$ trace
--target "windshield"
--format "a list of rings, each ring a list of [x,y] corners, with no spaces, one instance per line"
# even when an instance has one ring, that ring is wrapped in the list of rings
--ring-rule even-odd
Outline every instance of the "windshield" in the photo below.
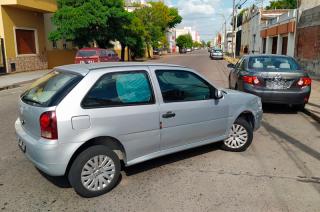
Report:
[[[54,71],[42,77],[32,84],[26,92],[22,94],[21,99],[26,103],[38,106],[47,107],[53,106],[58,104],[62,99],[82,78],[82,76],[77,74],[62,72]]]
[[[77,56],[80,57],[91,57],[96,55],[98,53],[94,50],[80,50],[82,51],[78,51]]]
[[[258,56],[256,57],[250,57],[248,64],[248,68],[250,69],[259,70],[288,70],[292,71],[299,70],[299,66],[294,59],[293,59],[289,57],[285,57],[265,56]]]

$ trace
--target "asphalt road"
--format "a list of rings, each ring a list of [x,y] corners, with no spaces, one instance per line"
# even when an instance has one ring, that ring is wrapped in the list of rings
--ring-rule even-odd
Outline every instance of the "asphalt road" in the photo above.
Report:
[[[0,210],[13,211],[182,211],[320,211],[320,124],[302,113],[297,113],[286,106],[275,106],[265,105],[262,126],[254,135],[253,145],[245,152],[239,153],[233,153],[220,150],[216,144],[210,145],[160,158],[127,168],[122,171],[122,178],[117,187],[107,194],[93,199],[84,199],[75,194],[64,177],[51,178],[42,174],[29,162],[18,148],[14,132],[13,124],[17,116],[17,98],[24,88],[17,88],[0,92],[0,188]],[[209,59],[207,52],[203,51],[186,55],[166,56],[155,62],[163,62],[180,64],[194,68],[203,74],[218,87],[226,87],[228,71],[225,61],[213,61]]]

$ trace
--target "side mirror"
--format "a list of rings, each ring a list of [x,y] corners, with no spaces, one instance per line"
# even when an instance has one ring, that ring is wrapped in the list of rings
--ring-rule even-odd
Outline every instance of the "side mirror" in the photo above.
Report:
[[[223,98],[223,92],[221,90],[217,89],[215,89],[215,99],[219,99]]]
[[[235,68],[235,65],[231,63],[230,63],[226,66],[229,68]]]

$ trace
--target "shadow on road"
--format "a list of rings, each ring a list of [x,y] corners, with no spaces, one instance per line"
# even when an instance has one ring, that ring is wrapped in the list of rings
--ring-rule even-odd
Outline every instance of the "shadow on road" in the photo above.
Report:
[[[60,176],[58,177],[50,176],[38,169],[37,169],[40,174],[50,182],[56,186],[62,188],[71,188],[71,186],[66,176]]]
[[[290,105],[274,104],[270,104],[264,103],[263,106],[263,112],[265,113],[282,114],[297,114],[298,112],[295,108],[288,106]]]
[[[128,167],[126,167],[123,169],[127,176],[129,176],[137,174],[143,172],[166,165],[179,161],[194,157],[200,155],[210,152],[215,151],[219,149],[220,143],[218,142],[219,143],[215,143],[184,151],[172,154],[158,158],[154,159],[135,165]]]
[[[262,126],[268,131],[278,136],[296,147],[302,151],[318,160],[320,160],[320,152],[317,151],[304,144],[298,140],[289,135],[282,131],[274,127],[268,123],[264,121],[262,121]]]

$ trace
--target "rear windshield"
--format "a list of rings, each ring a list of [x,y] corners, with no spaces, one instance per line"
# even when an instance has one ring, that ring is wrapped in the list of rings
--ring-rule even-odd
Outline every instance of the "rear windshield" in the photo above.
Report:
[[[78,50],[77,56],[80,57],[87,57],[96,56],[97,54],[98,53],[94,50],[80,50],[79,52]]]
[[[248,67],[249,69],[260,70],[281,70],[292,71],[299,70],[299,66],[295,60],[291,58],[287,57],[283,57],[265,56],[260,56],[258,57],[251,57],[249,58]]]
[[[34,82],[27,91],[22,94],[21,98],[25,103],[37,106],[44,107],[49,107],[57,105],[71,90],[74,86],[78,84],[83,77],[81,75],[77,74],[57,71],[53,71]]]
[[[223,51],[221,50],[212,50],[216,53],[221,53]]]

